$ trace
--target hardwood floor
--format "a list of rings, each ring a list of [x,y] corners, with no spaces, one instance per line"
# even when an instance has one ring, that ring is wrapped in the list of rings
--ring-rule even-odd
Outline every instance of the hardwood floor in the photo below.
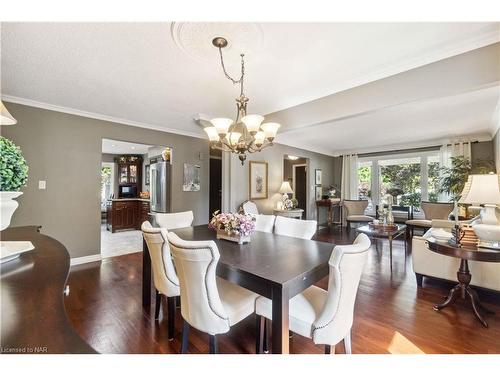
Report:
[[[387,241],[380,241],[377,253],[373,245],[361,281],[357,298],[352,335],[352,353],[500,353],[500,294],[480,290],[479,294],[484,305],[496,313],[486,317],[490,327],[484,329],[473,315],[469,304],[461,301],[439,312],[433,311],[432,306],[446,296],[452,284],[426,278],[422,288],[417,287],[411,265],[411,255],[405,263],[403,241],[394,241],[392,274],[389,265],[389,250]],[[97,351],[103,353],[178,353],[180,349],[182,322],[179,308],[176,312],[175,329],[175,339],[168,342],[167,319],[163,317],[168,307],[164,300],[159,322],[154,322],[154,306],[148,311],[143,310],[141,304],[141,286],[142,254],[135,253],[106,259],[100,262],[73,267],[68,280],[72,290],[65,302],[68,315],[78,333]],[[219,353],[255,353],[255,317],[252,315],[231,329],[228,334],[218,337]],[[290,353],[324,353],[324,347],[314,345],[310,340],[294,334],[290,341]],[[354,229],[350,234],[336,230],[323,229],[316,234],[316,239],[339,244],[352,242],[355,235]],[[208,335],[191,329],[188,349],[190,353],[209,353]],[[326,289],[328,279],[324,279],[317,285]],[[336,353],[343,353],[343,344],[336,346]]]

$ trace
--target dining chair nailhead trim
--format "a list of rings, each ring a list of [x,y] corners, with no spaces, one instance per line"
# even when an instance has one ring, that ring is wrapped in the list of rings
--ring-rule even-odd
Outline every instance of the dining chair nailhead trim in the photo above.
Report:
[[[164,272],[165,276],[169,282],[173,284],[175,286],[180,287],[180,285],[174,281],[172,280],[171,280],[165,267],[165,265],[163,261],[163,254],[161,254],[162,261],[162,265]],[[160,234],[166,243],[168,244],[168,240],[164,238],[163,237],[161,234],[161,232],[147,232],[150,234],[155,234],[160,233]],[[147,241],[144,237],[144,233],[143,232],[143,237],[146,241],[146,243],[148,247],[148,252],[149,250],[149,246]]]
[[[207,286],[208,280],[207,282],[208,271],[213,265],[215,260],[215,256],[214,251],[211,247],[206,248],[202,248],[186,245],[185,244],[183,248],[189,249],[197,251],[209,250],[211,252],[212,258],[212,259],[207,267],[205,275],[205,289],[207,296],[208,303],[211,310],[215,315],[221,319],[229,321],[229,317],[224,317],[219,314],[214,310],[210,296],[208,292],[208,284]]]

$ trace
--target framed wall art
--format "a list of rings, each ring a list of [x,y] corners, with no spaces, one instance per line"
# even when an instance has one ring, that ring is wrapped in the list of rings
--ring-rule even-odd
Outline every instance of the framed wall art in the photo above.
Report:
[[[184,163],[183,187],[183,191],[200,191],[200,166],[192,164]]]
[[[322,200],[322,186],[315,186],[315,200],[318,201]]]
[[[322,185],[322,170],[320,169],[315,169],[315,185]]]
[[[264,199],[268,198],[268,162],[249,161],[249,200],[260,199]]]

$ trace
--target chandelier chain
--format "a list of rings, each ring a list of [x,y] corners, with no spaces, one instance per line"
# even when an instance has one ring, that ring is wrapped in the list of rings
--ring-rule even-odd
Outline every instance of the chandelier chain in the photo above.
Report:
[[[243,86],[245,70],[244,61],[244,54],[241,54],[241,75],[239,79],[237,80],[231,77],[228,73],[225,66],[223,58],[222,49],[223,48],[219,47],[219,51],[221,64],[224,73],[227,79],[231,80],[234,84],[241,84],[240,95],[243,95]]]

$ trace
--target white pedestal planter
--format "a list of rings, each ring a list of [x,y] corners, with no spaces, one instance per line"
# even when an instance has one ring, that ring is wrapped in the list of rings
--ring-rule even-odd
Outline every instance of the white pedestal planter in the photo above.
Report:
[[[13,214],[19,205],[17,201],[13,200],[22,195],[22,192],[5,192],[1,191],[0,194],[0,206],[1,210],[0,225],[0,230],[6,229],[10,224]]]

